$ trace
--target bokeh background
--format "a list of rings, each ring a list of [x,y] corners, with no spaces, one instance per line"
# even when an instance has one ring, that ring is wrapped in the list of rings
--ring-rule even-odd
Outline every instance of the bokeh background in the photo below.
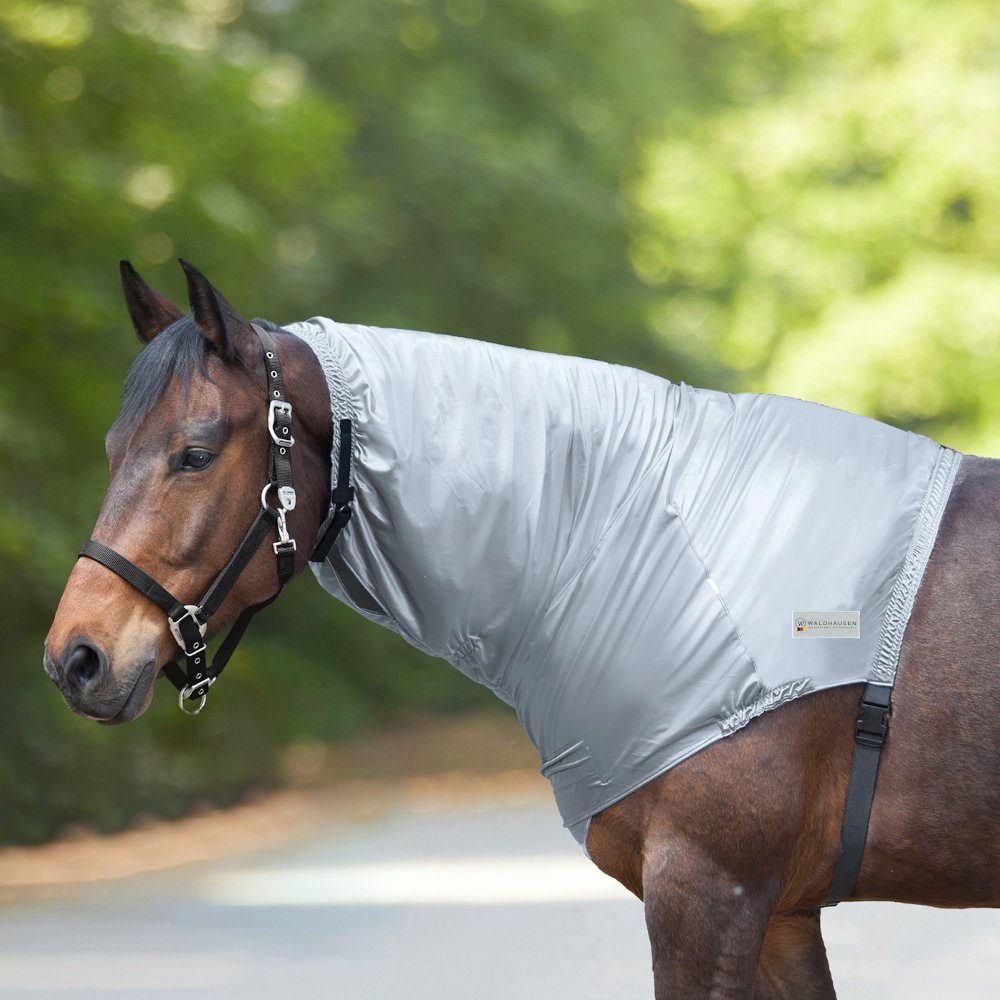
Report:
[[[106,483],[102,436],[114,417],[124,373],[138,349],[117,286],[117,259],[128,256],[151,283],[183,302],[178,253],[196,262],[243,312],[283,322],[320,313],[345,321],[433,330],[625,363],[709,387],[787,393],[862,412],[979,454],[1000,455],[1000,19],[991,0],[354,0],[138,0],[37,3],[4,0],[0,8],[0,596],[3,709],[0,727],[0,842],[42,842],[72,824],[115,830],[140,815],[172,816],[281,782],[285,748],[348,738],[414,712],[459,712],[492,699],[456,673],[336,605],[306,578],[261,620],[198,724],[178,714],[170,691],[135,725],[108,731],[71,716],[41,671],[41,645],[78,543],[88,536]]]

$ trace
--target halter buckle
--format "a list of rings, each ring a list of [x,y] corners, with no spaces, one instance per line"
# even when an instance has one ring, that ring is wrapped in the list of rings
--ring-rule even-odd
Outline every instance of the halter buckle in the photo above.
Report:
[[[293,410],[291,403],[284,400],[273,399],[269,401],[268,418],[268,427],[269,433],[274,443],[280,446],[289,447],[293,446],[295,442],[291,434],[291,425]],[[276,429],[276,416],[281,419],[283,435],[279,434]]]
[[[180,625],[189,616],[198,628],[203,639],[207,630],[207,623],[202,623],[198,617],[199,606],[195,605],[185,605],[185,614],[176,620],[168,616],[168,624],[171,632],[179,647],[187,654],[197,653],[206,647],[203,641],[199,647],[188,650],[181,632]]]

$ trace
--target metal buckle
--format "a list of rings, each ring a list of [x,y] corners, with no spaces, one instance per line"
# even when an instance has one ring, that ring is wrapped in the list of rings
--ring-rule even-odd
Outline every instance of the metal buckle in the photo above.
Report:
[[[191,617],[199,629],[200,634],[204,639],[207,629],[207,623],[202,623],[197,616],[200,607],[194,605],[184,605],[186,614],[175,620],[168,616],[168,624],[171,632],[179,647],[187,654],[193,654],[205,649],[204,641],[200,647],[191,650],[187,650],[179,627],[181,622],[187,617]]]
[[[178,706],[183,713],[194,717],[203,710],[207,701],[207,696],[208,690],[216,681],[218,677],[213,677],[194,684],[186,686],[179,692],[178,699]],[[197,705],[193,710],[186,707],[185,703],[191,692],[200,688],[205,688]]]
[[[268,415],[268,427],[269,433],[274,443],[280,446],[291,447],[295,442],[291,434],[291,425],[293,410],[292,406],[288,401],[272,399],[269,404]],[[275,418],[279,414],[286,425],[285,429],[287,436],[281,438],[275,430]]]

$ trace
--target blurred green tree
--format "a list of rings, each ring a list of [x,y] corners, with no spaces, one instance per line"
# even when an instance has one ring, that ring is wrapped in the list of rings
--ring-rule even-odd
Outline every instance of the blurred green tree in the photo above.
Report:
[[[650,327],[672,344],[683,341],[694,354],[720,360],[736,372],[741,386],[814,399],[927,433],[955,447],[987,454],[1000,453],[1000,24],[992,3],[966,0],[944,6],[915,0],[836,0],[822,5],[799,0],[691,0],[703,27],[715,37],[725,99],[696,118],[671,110],[647,146],[629,198],[646,225],[634,238],[635,267],[660,295],[649,315]]]

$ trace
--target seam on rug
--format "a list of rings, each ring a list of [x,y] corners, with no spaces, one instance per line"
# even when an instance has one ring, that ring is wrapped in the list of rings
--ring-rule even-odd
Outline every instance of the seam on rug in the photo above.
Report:
[[[805,694],[811,690],[813,681],[809,678],[799,678],[777,686],[748,704],[738,709],[718,722],[722,732],[726,737],[744,727],[755,718]]]
[[[883,619],[876,655],[870,676],[870,681],[890,685],[894,680],[904,635],[924,572],[936,539],[940,523],[961,459],[960,453],[942,447],[934,465],[918,514],[908,550],[892,591]]]
[[[732,615],[724,598],[718,583],[694,542],[691,532],[684,517],[672,500],[668,500],[665,506],[668,513],[672,513],[677,519],[686,537],[688,546],[703,569],[706,583],[714,583],[713,592],[730,624],[740,646],[750,662],[757,680],[761,688],[766,688],[754,656],[750,651],[735,620]]]

